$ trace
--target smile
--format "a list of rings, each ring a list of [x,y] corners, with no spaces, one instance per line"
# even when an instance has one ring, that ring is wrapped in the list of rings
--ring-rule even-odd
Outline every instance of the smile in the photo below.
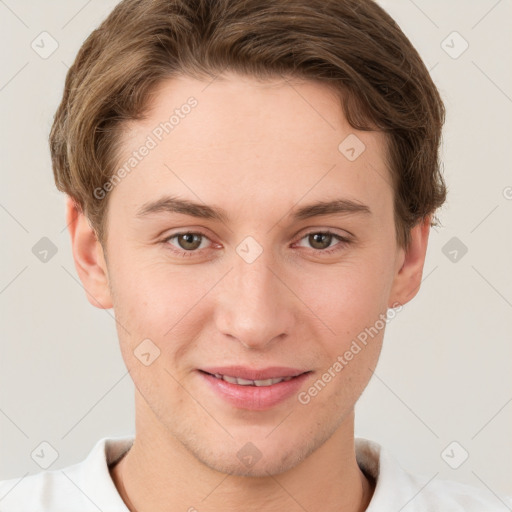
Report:
[[[276,384],[280,382],[291,380],[294,377],[288,376],[290,377],[271,378],[262,380],[250,380],[238,377],[234,377],[226,375],[222,375],[217,373],[213,375],[218,379],[220,379],[230,383],[245,386],[256,386],[260,387],[269,386]]]

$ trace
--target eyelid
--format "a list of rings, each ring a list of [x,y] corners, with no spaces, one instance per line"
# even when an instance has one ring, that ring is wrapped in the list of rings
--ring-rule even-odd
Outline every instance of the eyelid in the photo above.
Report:
[[[297,233],[294,238],[296,240],[300,240],[305,237],[312,234],[320,233],[325,234],[329,234],[339,238],[344,239],[348,241],[354,239],[353,235],[349,232],[345,230],[341,233],[337,232],[334,228],[320,227],[312,226],[314,227],[305,228]]]

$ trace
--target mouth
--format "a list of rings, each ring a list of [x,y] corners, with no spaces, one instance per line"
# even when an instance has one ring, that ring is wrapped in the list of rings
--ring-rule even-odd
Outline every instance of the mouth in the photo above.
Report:
[[[206,372],[202,372],[213,376],[218,379],[223,380],[232,384],[236,384],[244,386],[251,386],[264,387],[288,381],[294,378],[294,376],[272,378],[266,379],[254,380],[241,378],[228,375],[223,375],[218,373],[212,374]]]
[[[270,409],[297,395],[310,377],[311,370],[306,371],[294,368],[275,367],[258,370],[246,367],[235,367],[231,366],[202,369],[198,370],[206,386],[218,397],[224,402],[236,408],[258,411]]]
[[[198,370],[209,374],[219,379],[222,379],[233,384],[263,386],[268,386],[282,381],[286,381],[310,371],[292,367],[276,366],[259,369],[246,366],[236,365],[230,365],[232,366],[212,367],[202,368]]]

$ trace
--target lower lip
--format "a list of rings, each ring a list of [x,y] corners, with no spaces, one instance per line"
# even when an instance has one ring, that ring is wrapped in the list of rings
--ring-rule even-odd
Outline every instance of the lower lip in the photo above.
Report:
[[[287,381],[283,381],[269,386],[247,386],[230,383],[207,373],[199,371],[200,374],[216,393],[229,403],[238,408],[258,411],[268,409],[282,402],[298,392],[303,383],[309,376],[309,372],[302,374]]]

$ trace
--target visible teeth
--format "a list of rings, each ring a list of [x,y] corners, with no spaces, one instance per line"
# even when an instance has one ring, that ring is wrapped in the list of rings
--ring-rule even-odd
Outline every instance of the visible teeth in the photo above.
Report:
[[[251,380],[240,378],[233,377],[219,374],[214,374],[215,377],[226,381],[230,383],[241,385],[248,386],[248,385],[261,387],[265,386],[269,386],[283,381],[289,381],[294,377],[277,378],[261,380]]]
[[[236,384],[238,383],[236,378],[228,376],[221,376],[222,379],[226,381],[231,383]]]
[[[245,379],[241,378],[236,378],[235,381],[237,383],[240,385],[254,385],[255,381]],[[229,377],[230,379],[232,378],[230,377]],[[226,376],[225,377],[226,379]]]
[[[274,381],[280,381],[280,379],[268,379],[264,380],[258,380],[254,381],[254,384],[257,386],[267,386],[277,383]]]

